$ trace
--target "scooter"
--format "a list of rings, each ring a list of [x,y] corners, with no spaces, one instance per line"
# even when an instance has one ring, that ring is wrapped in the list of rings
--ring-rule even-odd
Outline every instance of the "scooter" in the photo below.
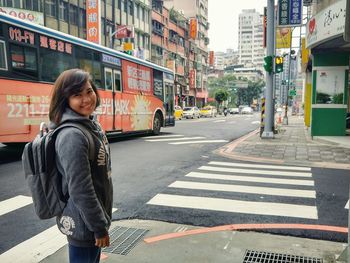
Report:
[[[228,111],[227,109],[224,109],[224,115],[226,118]]]

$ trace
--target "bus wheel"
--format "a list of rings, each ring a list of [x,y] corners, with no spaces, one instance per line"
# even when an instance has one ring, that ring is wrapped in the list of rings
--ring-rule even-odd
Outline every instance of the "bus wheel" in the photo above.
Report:
[[[156,113],[154,118],[153,125],[153,129],[152,133],[155,135],[159,135],[160,134],[161,124],[161,118],[159,114],[160,113]]]

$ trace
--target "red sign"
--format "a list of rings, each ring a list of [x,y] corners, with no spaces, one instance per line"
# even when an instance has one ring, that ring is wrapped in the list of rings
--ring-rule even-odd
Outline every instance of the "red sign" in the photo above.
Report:
[[[214,65],[214,51],[210,51],[209,54],[209,65],[212,66]]]
[[[194,89],[196,85],[196,71],[195,69],[191,69],[189,72],[189,85],[190,89]]]
[[[117,32],[115,36],[115,38],[119,39],[126,38],[134,38],[134,28],[133,26],[119,25],[117,27]]]
[[[150,95],[154,94],[153,93],[152,78],[152,72],[150,68],[144,66],[138,65],[134,63],[126,61],[122,61],[122,65],[124,84],[124,91],[128,92],[145,94]]]
[[[99,4],[99,0],[86,0],[86,12],[87,36],[87,40],[98,44],[100,43],[100,23]]]
[[[192,39],[196,39],[197,37],[197,19],[193,18],[191,18],[190,21],[190,38]]]

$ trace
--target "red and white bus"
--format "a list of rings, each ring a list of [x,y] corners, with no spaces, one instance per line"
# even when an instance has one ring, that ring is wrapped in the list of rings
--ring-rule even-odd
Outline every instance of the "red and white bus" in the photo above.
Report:
[[[97,87],[101,98],[101,104],[96,111],[99,120],[107,134],[111,136],[120,134],[140,132],[152,132],[158,135],[162,126],[175,126],[174,113],[174,76],[172,71],[168,69],[138,58],[42,26],[26,22],[8,15],[0,13],[0,143],[25,142],[32,140],[38,132],[41,121],[47,122],[51,90],[54,82],[62,71],[72,68],[80,68],[90,72]]]

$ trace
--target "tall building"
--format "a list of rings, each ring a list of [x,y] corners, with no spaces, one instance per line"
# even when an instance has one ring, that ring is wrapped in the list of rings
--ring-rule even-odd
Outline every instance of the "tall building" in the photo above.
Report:
[[[209,40],[208,35],[209,24],[208,21],[208,0],[168,0],[164,2],[164,6],[168,8],[169,10],[173,9],[177,10],[184,15],[187,19],[196,19],[197,25],[197,33],[194,41],[195,45],[193,48],[195,57],[193,65],[191,65],[192,61],[189,61],[189,68],[195,68],[196,81],[195,86],[194,95],[190,89],[190,96],[194,96],[196,105],[200,106],[206,103],[208,95],[207,88],[207,77],[209,64],[208,57],[209,54],[208,49]],[[192,47],[189,48],[192,50]]]
[[[263,59],[265,55],[265,51],[263,45],[263,15],[261,15],[254,9],[244,9],[239,16],[238,43],[239,63],[244,65],[246,67],[254,67],[258,69],[263,71]]]
[[[17,0],[12,1],[0,0],[0,11],[15,15],[25,14],[28,13],[30,17],[34,18],[34,22],[45,26],[80,38],[87,39],[87,33],[89,30],[87,27],[87,17],[89,21],[91,20],[98,21],[97,17],[93,15],[87,15],[87,10],[86,6],[90,4],[94,6],[99,3],[100,9],[100,26],[98,29],[100,44],[106,46],[119,50],[123,50],[123,42],[129,42],[133,43],[133,49],[139,51],[144,59],[150,60],[150,50],[151,44],[150,40],[151,30],[151,0],[69,0]],[[117,39],[114,37],[109,37],[111,33],[116,31],[118,25],[134,26],[134,35],[129,38],[123,38]]]

